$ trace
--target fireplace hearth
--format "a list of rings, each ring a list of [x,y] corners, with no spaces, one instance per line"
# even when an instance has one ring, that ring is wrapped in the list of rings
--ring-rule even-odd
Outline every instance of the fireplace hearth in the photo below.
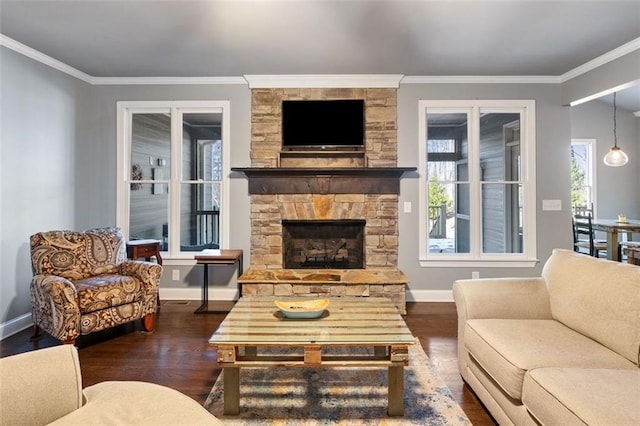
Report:
[[[364,237],[365,220],[282,220],[283,236],[283,264],[285,269],[363,269],[365,264]]]

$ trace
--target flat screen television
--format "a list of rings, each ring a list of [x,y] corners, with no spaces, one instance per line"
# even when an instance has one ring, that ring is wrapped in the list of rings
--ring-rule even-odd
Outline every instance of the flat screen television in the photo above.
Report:
[[[282,105],[282,144],[283,150],[320,150],[363,149],[365,121],[364,116],[364,100],[283,100]]]

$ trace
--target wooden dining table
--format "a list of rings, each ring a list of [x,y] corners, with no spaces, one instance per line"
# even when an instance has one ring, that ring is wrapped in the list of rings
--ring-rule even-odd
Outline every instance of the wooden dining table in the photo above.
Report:
[[[594,230],[606,232],[607,238],[607,259],[616,261],[620,261],[618,249],[619,237],[620,232],[640,233],[640,220],[630,219],[623,221],[619,221],[615,219],[598,219],[592,221],[592,226]]]

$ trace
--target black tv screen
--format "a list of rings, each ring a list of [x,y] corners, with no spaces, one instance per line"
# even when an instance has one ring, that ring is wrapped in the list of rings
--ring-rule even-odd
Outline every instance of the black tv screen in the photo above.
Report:
[[[363,148],[364,144],[364,100],[283,100],[282,105],[282,145],[284,150],[307,149],[319,149]]]

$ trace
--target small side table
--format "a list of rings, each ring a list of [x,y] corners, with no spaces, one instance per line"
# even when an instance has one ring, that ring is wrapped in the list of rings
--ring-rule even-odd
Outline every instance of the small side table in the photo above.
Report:
[[[160,253],[160,241],[152,239],[142,239],[140,240],[134,240],[128,241],[126,245],[127,257],[132,260],[143,258],[148,261],[151,261],[151,257],[154,256],[158,264],[162,266],[162,259]],[[157,310],[160,311],[160,305],[159,290],[158,288],[157,301]]]
[[[150,261],[152,256],[155,256],[158,264],[162,265],[162,259],[160,253],[160,241],[151,239],[143,239],[139,240],[128,241],[126,245],[127,251],[127,258],[132,259],[145,258],[145,260]]]
[[[218,312],[208,310],[208,271],[209,265],[233,265],[237,263],[237,274],[238,278],[242,275],[243,255],[243,250],[235,249],[223,249],[219,250],[215,249],[206,249],[194,255],[197,264],[203,265],[204,269],[204,278],[202,290],[202,304],[193,312],[197,314],[206,313],[218,313]],[[241,291],[239,287],[239,291],[241,295]],[[240,288],[240,283],[237,284]]]

